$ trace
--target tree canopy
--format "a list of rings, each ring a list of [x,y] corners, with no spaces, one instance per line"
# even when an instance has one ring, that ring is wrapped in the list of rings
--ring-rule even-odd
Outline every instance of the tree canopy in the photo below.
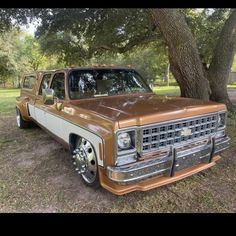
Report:
[[[76,60],[76,58],[83,58],[85,60],[95,54],[100,54],[107,50],[113,52],[124,53],[140,45],[147,45],[155,41],[160,47],[165,45],[158,29],[153,23],[147,15],[147,9],[58,9],[53,9],[52,11],[48,11],[42,24],[37,28],[36,37],[42,37],[41,48],[49,53],[58,53],[65,60],[69,62]],[[185,15],[186,21],[192,32],[196,41],[202,62],[206,65],[209,65],[212,57],[213,50],[222,28],[231,11],[232,10],[228,9],[185,9],[180,11]]]
[[[5,32],[0,35],[0,46],[1,44],[0,53],[0,83],[4,84],[8,81],[11,81],[14,86],[17,86],[21,77],[24,73],[35,71],[43,69],[50,69],[55,67],[60,66],[64,67],[64,64],[58,64],[58,58],[55,56],[47,56],[41,51],[39,42],[34,37],[15,28],[13,28],[9,31]]]
[[[236,38],[234,34],[236,26],[234,19],[236,11],[230,8],[216,9],[143,9],[139,8],[127,9],[75,8],[36,9],[0,9],[0,32],[10,29],[12,25],[24,24],[33,19],[37,19],[39,23],[36,33],[36,39],[26,51],[34,69],[39,68],[40,63],[50,57],[56,57],[63,64],[72,64],[85,65],[96,60],[109,60],[118,63],[134,62],[129,64],[139,65],[140,70],[144,71],[146,77],[152,80],[163,77],[170,65],[170,69],[180,86],[182,96],[213,100],[226,103],[229,109],[233,109],[227,94],[227,79],[232,65],[235,52]],[[0,61],[4,61],[2,69],[7,67],[6,73],[11,73],[12,60],[5,58],[3,52],[0,56]],[[221,90],[215,87],[221,83]],[[226,66],[217,68],[218,64]]]
[[[53,9],[42,23],[37,29],[36,36],[41,38],[41,45],[43,50],[49,53],[58,53],[58,55],[66,61],[69,62],[80,59],[81,60],[86,60],[94,55],[101,54],[108,50],[114,53],[124,53],[140,45],[145,45],[150,42],[154,42],[158,36],[158,33],[153,25],[147,17],[144,9]]]

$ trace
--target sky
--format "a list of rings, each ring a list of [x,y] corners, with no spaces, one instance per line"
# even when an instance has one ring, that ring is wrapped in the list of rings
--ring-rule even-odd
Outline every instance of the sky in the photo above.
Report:
[[[29,25],[20,26],[21,30],[25,32],[30,33],[33,37],[36,30],[36,24],[37,26],[36,22],[32,22],[32,23],[27,24]]]

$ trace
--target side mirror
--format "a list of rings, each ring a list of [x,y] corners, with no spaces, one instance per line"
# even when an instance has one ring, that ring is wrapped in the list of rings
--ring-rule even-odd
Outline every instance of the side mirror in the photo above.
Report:
[[[54,90],[52,89],[43,89],[42,93],[43,99],[43,103],[46,105],[53,105],[54,103]]]

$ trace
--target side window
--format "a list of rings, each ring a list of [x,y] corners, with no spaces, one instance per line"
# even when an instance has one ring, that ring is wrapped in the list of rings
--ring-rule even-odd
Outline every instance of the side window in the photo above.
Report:
[[[51,76],[51,74],[45,74],[42,79],[41,84],[39,90],[39,95],[43,95],[42,94],[43,89],[45,89],[49,88],[49,84]]]
[[[51,87],[54,91],[54,96],[60,99],[64,99],[65,97],[65,78],[64,73],[58,73],[54,75],[51,85]]]
[[[23,86],[21,87],[28,89],[33,89],[33,87],[35,83],[36,77],[32,75],[33,76],[26,76],[24,79]]]

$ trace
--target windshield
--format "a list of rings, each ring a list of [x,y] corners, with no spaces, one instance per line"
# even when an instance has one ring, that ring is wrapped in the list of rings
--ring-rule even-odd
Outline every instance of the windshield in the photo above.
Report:
[[[137,72],[133,70],[117,69],[110,69],[84,70],[78,69],[80,70],[73,70],[69,75],[69,93],[71,99],[76,99],[96,97],[103,96],[109,96],[122,94],[135,93],[141,93],[152,92],[148,86]]]

